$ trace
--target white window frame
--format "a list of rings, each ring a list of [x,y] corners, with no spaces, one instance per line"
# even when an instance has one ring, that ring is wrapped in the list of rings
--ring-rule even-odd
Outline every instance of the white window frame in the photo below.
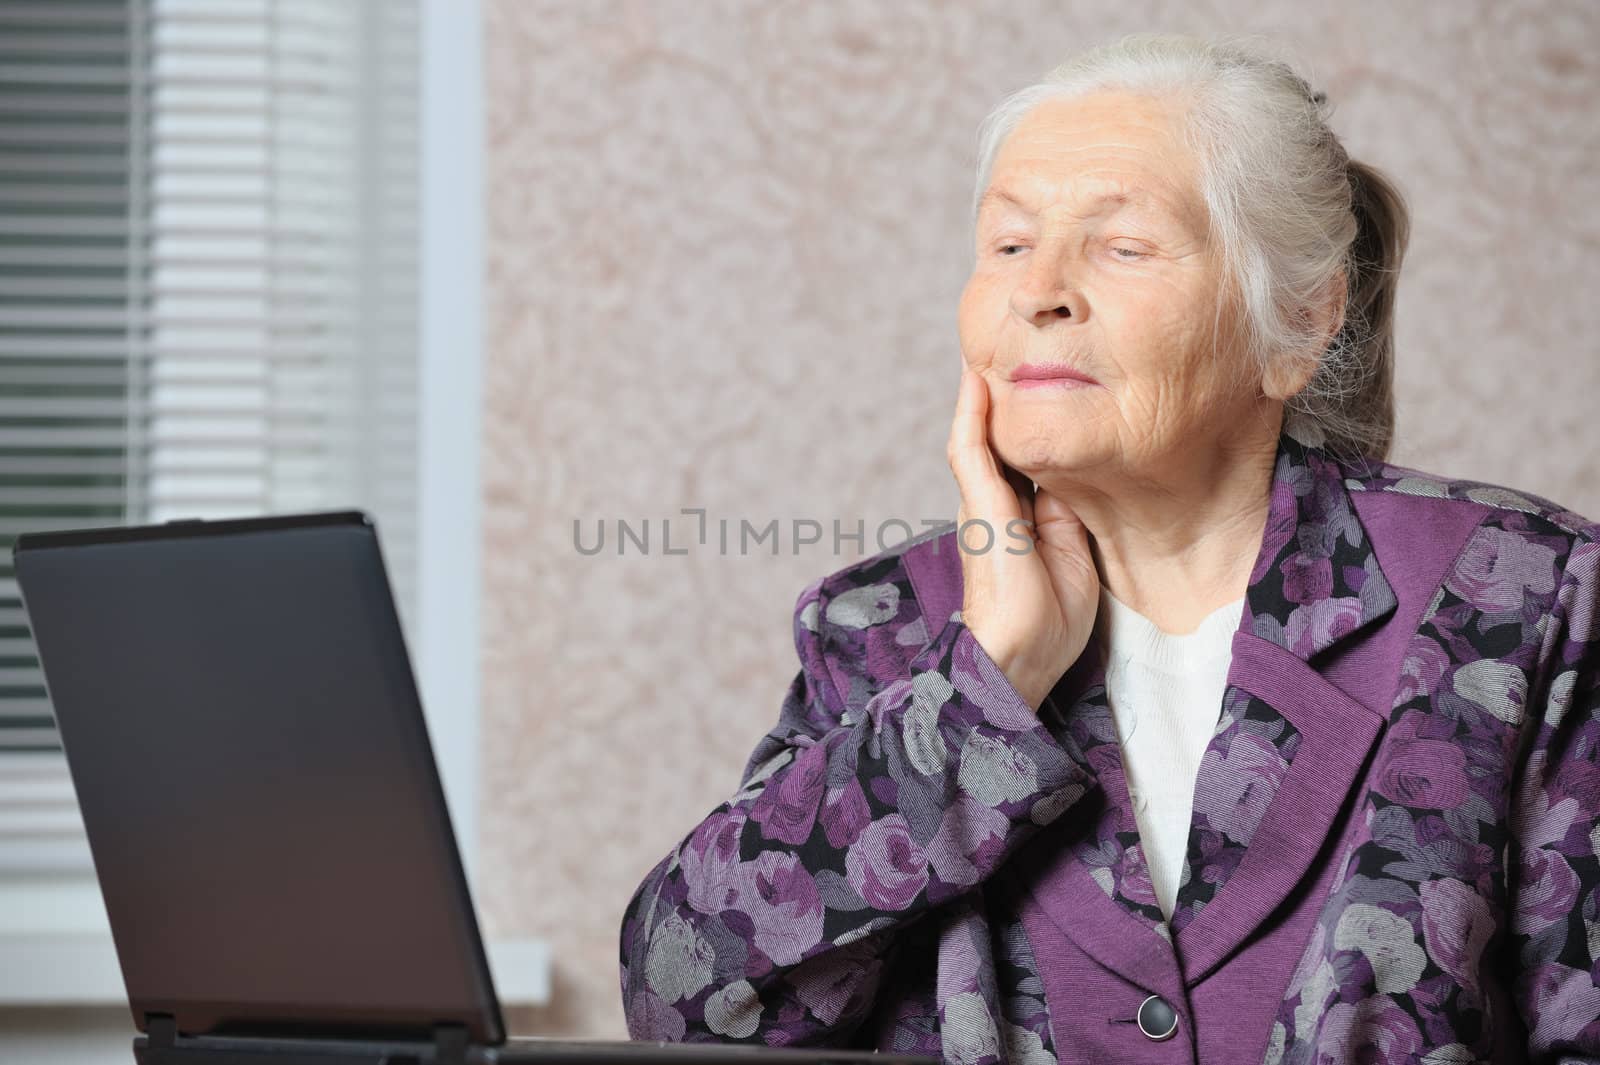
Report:
[[[480,686],[479,679],[482,491],[479,454],[482,426],[484,227],[482,20],[479,0],[421,0],[421,216],[419,253],[421,294],[419,400],[420,438],[417,627],[420,649],[416,666],[430,734],[469,883],[476,884],[478,811]]]

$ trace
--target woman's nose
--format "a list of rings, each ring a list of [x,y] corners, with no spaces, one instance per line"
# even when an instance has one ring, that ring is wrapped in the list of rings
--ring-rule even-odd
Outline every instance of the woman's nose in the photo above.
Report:
[[[1027,272],[1012,293],[1011,302],[1014,313],[1037,326],[1045,326],[1054,320],[1081,317],[1081,304],[1069,277],[1070,269],[1062,256],[1053,256],[1043,252],[1042,248],[1036,250]]]

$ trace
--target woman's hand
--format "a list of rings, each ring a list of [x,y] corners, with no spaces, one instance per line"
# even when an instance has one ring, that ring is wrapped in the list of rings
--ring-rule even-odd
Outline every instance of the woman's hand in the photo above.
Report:
[[[1030,479],[1001,463],[990,448],[987,434],[988,386],[980,374],[964,368],[947,454],[961,494],[956,530],[964,583],[962,621],[1034,711],[1087,646],[1099,604],[1099,580],[1084,526],[1065,501],[1035,488]],[[977,521],[988,522],[993,537]]]

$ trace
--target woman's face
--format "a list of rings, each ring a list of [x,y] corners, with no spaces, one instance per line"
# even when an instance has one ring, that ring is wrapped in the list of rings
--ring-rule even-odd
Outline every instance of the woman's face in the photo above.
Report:
[[[1252,379],[1230,386],[1243,371],[1236,349],[1232,300],[1218,312],[1219,272],[1207,234],[1207,212],[1198,191],[1196,163],[1182,143],[1171,105],[1124,94],[1101,94],[1040,104],[1019,123],[997,154],[976,226],[976,261],[959,303],[959,330],[963,359],[987,380],[991,397],[990,438],[1003,461],[1043,482],[1048,471],[1134,470],[1220,437],[1261,399]],[[1019,365],[1067,362],[1097,383],[1089,386],[1022,386],[1011,379]]]

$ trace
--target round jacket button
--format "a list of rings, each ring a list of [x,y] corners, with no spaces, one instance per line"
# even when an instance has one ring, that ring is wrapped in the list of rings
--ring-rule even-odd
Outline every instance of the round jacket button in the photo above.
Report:
[[[1177,1032],[1178,1020],[1176,1012],[1159,996],[1151,995],[1142,1002],[1137,1013],[1137,1022],[1141,1031],[1152,1040],[1159,1041],[1172,1037]]]

